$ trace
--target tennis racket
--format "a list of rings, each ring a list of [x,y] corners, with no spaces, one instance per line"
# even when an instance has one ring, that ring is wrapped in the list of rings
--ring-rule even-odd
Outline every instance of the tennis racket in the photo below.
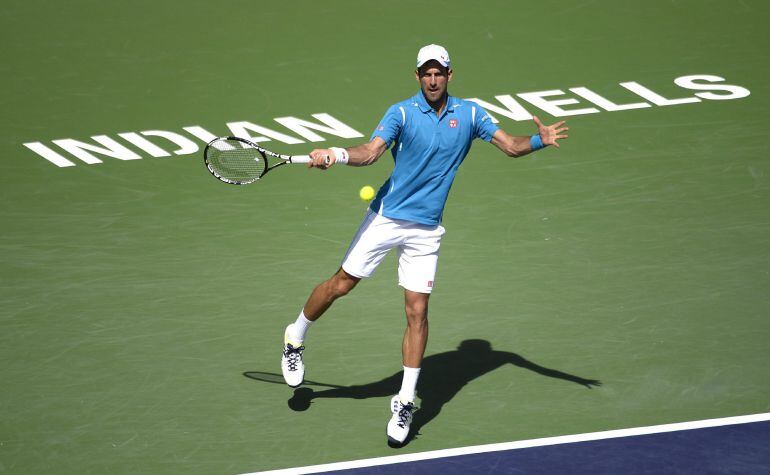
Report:
[[[213,176],[223,182],[236,185],[247,185],[255,182],[264,176],[268,171],[287,164],[308,163],[312,160],[308,155],[302,155],[292,156],[275,153],[265,149],[248,140],[238,137],[229,136],[217,138],[208,143],[204,150],[204,162],[206,167]],[[330,158],[326,157],[326,164],[330,164]]]

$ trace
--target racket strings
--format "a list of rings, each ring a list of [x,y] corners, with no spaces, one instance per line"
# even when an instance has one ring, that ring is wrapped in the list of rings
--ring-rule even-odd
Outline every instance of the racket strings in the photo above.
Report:
[[[238,183],[249,183],[259,178],[264,174],[267,164],[266,157],[258,150],[248,146],[244,148],[240,142],[232,140],[220,140],[211,144],[207,152],[207,159],[208,165],[212,172],[228,181]]]

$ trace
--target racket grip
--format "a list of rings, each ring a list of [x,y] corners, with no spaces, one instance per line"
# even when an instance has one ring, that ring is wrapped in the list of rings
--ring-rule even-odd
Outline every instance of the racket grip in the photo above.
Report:
[[[295,156],[291,156],[291,163],[301,164],[305,164],[310,162],[311,160],[310,156],[308,155],[299,155]],[[325,161],[327,166],[328,165],[329,165],[331,161],[329,156],[327,156]]]

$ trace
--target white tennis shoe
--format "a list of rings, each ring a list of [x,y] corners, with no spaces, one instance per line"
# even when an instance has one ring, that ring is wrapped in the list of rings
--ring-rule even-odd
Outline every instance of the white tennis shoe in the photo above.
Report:
[[[305,348],[301,342],[294,342],[289,340],[289,331],[293,324],[291,324],[286,329],[284,337],[284,347],[282,355],[281,364],[282,373],[287,385],[293,388],[297,387],[302,384],[304,379],[305,367],[303,361],[302,353]]]
[[[402,445],[409,433],[415,407],[413,402],[402,403],[398,395],[396,395],[390,401],[392,416],[387,426],[387,437],[390,444],[398,446]]]

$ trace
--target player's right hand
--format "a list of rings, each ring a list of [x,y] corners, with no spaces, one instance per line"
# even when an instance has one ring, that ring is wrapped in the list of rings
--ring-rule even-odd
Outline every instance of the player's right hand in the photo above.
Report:
[[[318,168],[324,170],[328,169],[330,167],[335,163],[336,159],[335,155],[333,151],[329,149],[315,149],[309,153],[311,160],[308,164],[308,167],[313,168]]]

